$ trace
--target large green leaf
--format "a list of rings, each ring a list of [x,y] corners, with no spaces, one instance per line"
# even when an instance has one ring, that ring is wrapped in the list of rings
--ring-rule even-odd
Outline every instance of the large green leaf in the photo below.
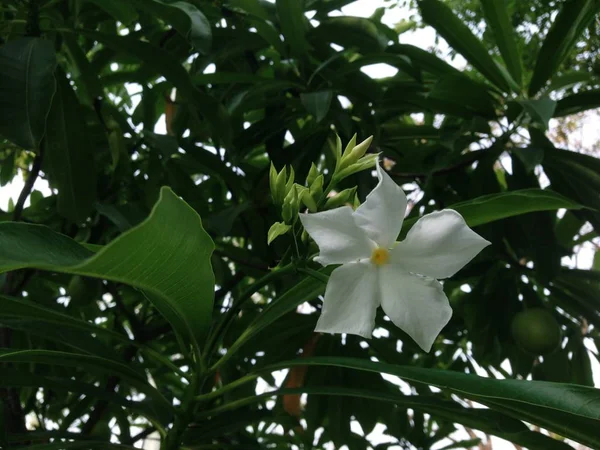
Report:
[[[598,0],[571,0],[562,4],[562,8],[553,22],[552,26],[537,56],[536,63],[528,90],[530,96],[535,95],[556,72],[562,62],[576,43],[581,34],[596,14],[598,9]]]
[[[504,70],[493,60],[484,46],[472,33],[467,26],[458,18],[454,14],[450,8],[439,0],[420,0],[419,5],[424,21],[431,26],[457,51],[464,56],[466,60],[492,83],[504,92],[508,92],[512,90],[518,90],[518,86],[508,73]]]
[[[486,21],[493,32],[495,40],[501,55],[512,77],[520,87],[522,81],[522,62],[516,42],[516,36],[514,32],[514,28],[511,22],[507,2],[502,0],[481,0],[481,4]]]
[[[210,260],[213,249],[213,242],[203,228],[198,214],[168,188],[163,188],[158,201],[150,215],[145,221],[123,234],[95,254],[73,240],[42,226],[10,222],[0,223],[0,246],[3,250],[0,256],[0,272],[28,267],[100,278],[125,283],[143,290],[157,308],[179,332],[185,335],[192,333],[199,339],[203,337],[211,321],[214,281]]]
[[[417,383],[424,383],[473,400],[517,418],[540,426],[564,436],[595,448],[600,445],[600,437],[597,432],[597,428],[600,424],[600,390],[583,386],[559,383],[521,380],[496,380],[447,370],[431,369],[407,366],[402,366],[351,358],[329,357],[310,357],[271,365],[260,370],[270,371],[297,366],[334,366],[395,375],[405,380]]]
[[[0,134],[25,149],[33,149],[37,147],[45,132],[46,119],[55,90],[54,72],[56,65],[56,55],[51,41],[38,38],[27,37],[13,40],[0,47]]]
[[[306,38],[307,24],[307,20],[304,15],[304,0],[276,0],[277,16],[278,14],[282,34],[285,38],[286,43],[289,45],[291,52],[294,56],[302,56],[308,51],[309,45]]]
[[[190,3],[182,1],[167,3],[157,0],[128,0],[139,8],[152,15],[161,19],[175,28],[178,32],[191,41],[196,50],[203,54],[208,54],[212,44],[212,33],[210,24],[205,16],[197,7]]]
[[[94,156],[89,138],[89,131],[83,116],[83,111],[67,79],[62,71],[57,72],[57,88],[48,117],[48,124],[44,152],[44,164],[52,183],[58,190],[58,210],[60,214],[74,222],[83,222],[92,210],[96,197],[96,175],[94,165]]]

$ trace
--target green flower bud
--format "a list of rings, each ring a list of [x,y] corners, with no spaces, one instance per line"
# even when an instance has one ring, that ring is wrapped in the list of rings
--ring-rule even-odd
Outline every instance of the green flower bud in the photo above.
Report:
[[[342,157],[339,167],[340,171],[359,161],[359,159],[363,157],[368,149],[372,141],[373,137],[371,136],[356,146],[355,144],[350,150],[349,147],[347,147]]]
[[[299,198],[298,187],[303,188],[295,183],[286,196],[283,202],[282,213],[282,217],[286,223],[294,223],[296,219],[298,214],[299,204]]]
[[[302,201],[307,208],[308,208],[310,212],[317,212],[317,204],[313,197],[312,196],[309,190],[305,188],[302,192],[300,196]]]
[[[334,175],[335,182],[338,182],[350,175],[358,172],[364,170],[369,169],[374,167],[377,160],[380,154],[368,154],[359,159],[358,161],[349,166],[344,168]]]
[[[323,193],[324,178],[323,175],[319,175],[309,187],[309,190],[312,197],[315,201],[319,201],[319,200]]]
[[[335,150],[336,164],[336,166],[340,162],[342,155],[342,142],[340,137],[336,133],[336,142],[334,152]]]
[[[285,186],[285,195],[287,195],[290,191],[291,190],[294,183],[295,174],[292,166],[290,166],[290,174]]]
[[[353,198],[355,195],[357,188],[353,186],[353,188],[346,189],[338,193],[333,196],[328,198],[325,204],[324,209],[331,209],[339,207],[344,205],[347,203],[353,203]]]
[[[319,174],[318,170],[315,164],[313,162],[312,164],[306,179],[307,186],[311,186]]]

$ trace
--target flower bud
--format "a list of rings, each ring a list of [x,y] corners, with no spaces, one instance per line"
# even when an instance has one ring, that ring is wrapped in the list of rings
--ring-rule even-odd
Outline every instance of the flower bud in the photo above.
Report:
[[[307,186],[311,186],[319,174],[318,170],[315,164],[313,162],[312,164],[306,179]]]
[[[308,208],[310,212],[316,212],[318,208],[316,202],[307,188],[303,189],[301,194],[300,197],[305,206]]]
[[[346,189],[328,198],[325,204],[324,209],[331,209],[339,207],[344,205],[347,203],[353,203],[353,198],[356,192],[356,187]]]
[[[358,145],[355,145],[351,148],[347,147],[342,158],[339,168],[340,171],[359,161],[359,159],[363,157],[368,149],[374,137],[370,136]],[[355,136],[353,139],[355,143]]]
[[[286,223],[294,223],[298,215],[299,204],[298,185],[294,184],[289,191],[285,197],[283,202],[282,213],[282,217]]]
[[[351,165],[344,168],[338,172],[334,175],[336,183],[350,175],[366,169],[373,168],[380,154],[369,154],[364,156],[357,161]]]
[[[323,175],[319,175],[309,187],[309,190],[312,197],[316,202],[318,202],[323,193],[324,178]]]

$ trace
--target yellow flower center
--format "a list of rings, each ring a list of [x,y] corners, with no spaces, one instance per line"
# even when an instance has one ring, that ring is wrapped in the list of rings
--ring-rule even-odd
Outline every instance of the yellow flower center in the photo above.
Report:
[[[373,250],[371,257],[371,262],[376,265],[379,266],[386,264],[389,260],[389,253],[387,249],[381,248],[377,248]]]

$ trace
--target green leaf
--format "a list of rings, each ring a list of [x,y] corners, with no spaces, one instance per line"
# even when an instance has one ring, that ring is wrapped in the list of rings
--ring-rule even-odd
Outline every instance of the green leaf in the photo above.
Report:
[[[537,211],[553,211],[561,208],[568,209],[579,209],[583,206],[559,194],[549,190],[535,189],[524,189],[483,196],[475,199],[459,203],[449,206],[450,209],[454,209],[462,215],[470,227],[476,226],[510,217]]]
[[[92,3],[93,3],[100,8],[123,24],[128,25],[135,20],[138,16],[135,10],[127,1],[119,0],[85,0]]]
[[[588,387],[570,384],[522,380],[498,380],[444,370],[395,365],[352,358],[328,356],[326,357],[311,357],[274,364],[264,368],[264,372],[297,366],[329,366],[344,367],[358,370],[390,374],[415,383],[423,383],[437,387],[448,392],[471,399],[514,417],[540,426],[554,432],[594,448],[600,446],[600,438],[596,430],[600,423],[600,390]]]
[[[458,18],[454,14],[450,8],[445,4],[438,0],[420,0],[419,5],[424,21],[431,26],[457,51],[465,57],[465,59],[492,83],[504,92],[508,92],[512,90],[518,90],[518,87],[507,72],[502,71],[500,67],[491,57],[483,45],[472,33],[467,26]]]
[[[449,75],[467,76],[460,71],[435,55],[418,47],[407,44],[397,44],[387,48],[386,51],[392,53],[406,56],[418,66],[431,73],[438,76]]]
[[[553,117],[560,117],[569,115],[592,109],[600,108],[600,90],[592,90],[590,91],[580,92],[563,98],[557,102]]]
[[[450,205],[447,209],[453,209],[460,213],[470,227],[474,227],[506,218],[537,211],[552,211],[560,209],[581,209],[581,205],[559,194],[549,190],[535,189],[524,189],[483,196],[471,200]],[[401,235],[405,235],[419,218],[412,218],[405,220]]]
[[[306,36],[306,32],[307,28],[306,19],[304,15],[304,0],[276,0],[276,6],[282,33],[285,38],[286,43],[289,45],[292,55],[297,56],[301,56],[308,52],[309,46]]]
[[[522,80],[522,62],[516,42],[516,38],[509,14],[508,7],[508,2],[501,0],[481,0],[481,4],[485,19],[492,31],[497,45],[501,55],[513,79],[521,86]]]
[[[35,149],[44,135],[46,119],[56,87],[53,74],[57,63],[56,56],[52,42],[38,38],[26,37],[13,40],[0,47],[0,134],[25,149]]]
[[[58,190],[58,210],[60,214],[74,222],[80,223],[84,221],[92,210],[96,197],[96,175],[94,165],[94,157],[90,143],[88,139],[89,131],[83,118],[83,111],[67,79],[62,71],[57,71],[57,88],[48,117],[48,126],[44,150],[44,162],[51,182]]]
[[[128,0],[140,9],[162,20],[171,25],[181,34],[186,38],[189,39],[196,50],[205,55],[209,53],[212,43],[212,33],[210,24],[208,20],[205,16],[197,7],[190,3],[182,1],[167,3],[157,0]]]
[[[162,188],[158,201],[148,218],[142,223],[123,234],[95,254],[76,242],[43,226],[18,223],[0,223],[0,246],[3,250],[0,256],[0,272],[28,267],[100,278],[125,283],[143,290],[157,308],[181,334],[188,335],[193,334],[198,340],[203,337],[211,322],[214,282],[210,259],[214,247],[209,235],[203,230],[199,215],[168,188]]]
[[[528,90],[530,96],[534,96],[557,71],[560,65],[576,43],[581,34],[597,13],[597,0],[572,0],[562,3],[562,8],[554,20],[538,54]]]
[[[281,222],[275,222],[270,228],[268,232],[268,246],[278,237],[287,233],[291,228],[291,226]]]
[[[333,92],[329,89],[324,91],[306,93],[302,93],[300,96],[302,104],[304,105],[308,112],[314,116],[317,122],[321,122],[325,117],[329,111],[333,96]]]
[[[555,110],[557,106],[557,102],[547,97],[542,97],[542,98],[531,100],[522,100],[517,103],[521,104],[532,120],[541,126],[543,130],[548,130],[548,122],[554,115]]]

